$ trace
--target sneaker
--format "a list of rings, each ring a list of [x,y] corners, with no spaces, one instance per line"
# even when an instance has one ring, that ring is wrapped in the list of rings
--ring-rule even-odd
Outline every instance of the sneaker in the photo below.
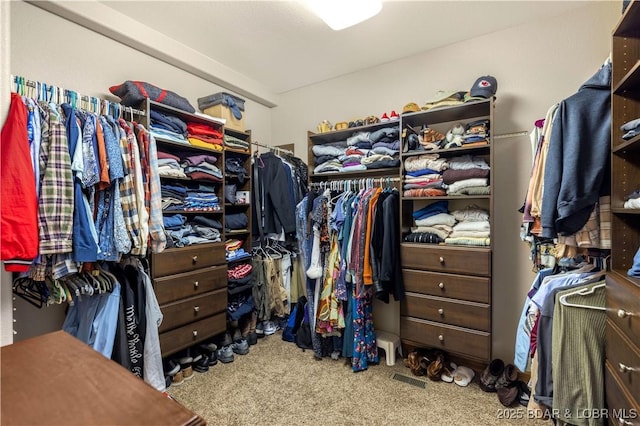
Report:
[[[257,344],[258,336],[256,332],[257,331],[252,331],[247,335],[246,339],[249,345],[252,346]]]
[[[182,371],[178,371],[175,375],[171,376],[171,382],[172,386],[177,386],[183,383],[184,379],[184,377]]]
[[[485,392],[496,392],[496,385],[498,380],[502,375],[504,371],[505,367],[504,361],[500,359],[493,359],[483,372],[480,377],[479,383],[479,387]]]
[[[389,117],[386,112],[380,117],[380,121],[382,122],[386,122],[389,121]]]
[[[399,120],[399,116],[395,110],[392,110],[392,111],[390,115],[390,120]]]
[[[208,371],[209,369],[209,358],[207,354],[201,354],[195,357],[192,366],[193,366],[193,370],[199,373],[204,373]]]
[[[180,363],[182,375],[185,380],[192,378],[193,374],[192,363],[194,358],[190,357],[183,357],[178,360],[179,364]]]
[[[208,344],[201,344],[200,346],[200,350],[204,352],[203,353],[207,355],[208,359],[208,365],[211,367],[216,365],[218,361],[217,356],[217,347],[214,343],[210,343]]]
[[[272,321],[266,321],[263,325],[264,334],[267,336],[274,334],[277,330],[277,329],[275,325]]]
[[[172,376],[176,374],[180,371],[180,367],[181,368],[179,363],[173,360],[169,360],[166,368],[165,373],[168,376]]]
[[[264,322],[261,322],[256,325],[255,332],[258,338],[262,338],[265,337],[264,330]]]
[[[243,338],[239,340],[234,342],[231,346],[233,352],[240,355],[245,355],[249,353],[249,345],[246,339]]]
[[[221,348],[222,347],[227,346],[233,343],[233,341],[229,332],[226,332],[223,339],[220,343]]]
[[[243,339],[243,337],[239,328],[236,328],[234,331],[232,340],[234,341],[232,342],[238,342],[238,341]]]
[[[229,363],[234,361],[234,354],[231,345],[227,345],[217,350],[217,359],[223,363]]]

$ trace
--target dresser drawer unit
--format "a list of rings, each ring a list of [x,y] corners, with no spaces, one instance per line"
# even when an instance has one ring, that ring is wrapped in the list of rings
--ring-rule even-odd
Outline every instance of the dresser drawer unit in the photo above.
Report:
[[[225,264],[226,263],[224,246],[221,242],[216,244],[208,244],[185,247],[168,249],[161,253],[154,255],[152,267],[154,277],[159,277],[193,270],[210,266]]]
[[[220,289],[210,293],[174,302],[161,306],[161,310],[163,314],[163,320],[159,330],[161,332],[167,331],[172,329],[212,315],[226,310],[227,304],[227,289]]]
[[[406,292],[411,292],[471,301],[482,303],[491,303],[490,278],[478,277],[455,274],[439,273],[427,271],[422,271],[410,269],[403,269],[403,280]]]
[[[154,279],[155,291],[158,302],[161,305],[181,299],[198,295],[222,288],[226,288],[228,279],[226,266],[214,266],[196,270],[192,272],[188,272],[157,278]]]
[[[478,331],[434,322],[411,317],[401,317],[400,322],[400,330],[402,339],[409,341],[417,346],[427,347],[440,349],[445,351],[486,361],[488,361],[491,355],[491,334],[487,332]]]
[[[625,334],[634,342],[640,342],[640,287],[636,286],[630,282],[618,279],[615,274],[607,274],[606,279],[607,314],[609,319]]]
[[[223,332],[226,330],[226,312],[224,312],[204,319],[194,322],[173,330],[166,332],[160,334],[160,345],[163,356],[173,353],[191,346],[210,337]]]
[[[401,306],[401,314],[407,316],[469,328],[490,332],[491,322],[491,310],[489,305],[430,296],[413,293],[406,293],[406,297]]]
[[[477,248],[437,246],[431,247],[428,245],[420,244],[401,243],[401,260],[403,268],[416,269],[456,273],[485,276],[491,275],[491,252],[489,249]]]

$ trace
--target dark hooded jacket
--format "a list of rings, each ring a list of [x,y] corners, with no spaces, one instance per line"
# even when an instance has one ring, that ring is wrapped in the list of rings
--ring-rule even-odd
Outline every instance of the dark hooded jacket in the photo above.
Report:
[[[610,193],[610,134],[611,112],[610,103],[611,63],[603,66],[599,71],[580,87],[579,91],[561,102],[555,115],[544,174],[544,185],[541,217],[544,237],[554,238],[558,235],[572,235],[581,229],[586,223],[599,197]]]

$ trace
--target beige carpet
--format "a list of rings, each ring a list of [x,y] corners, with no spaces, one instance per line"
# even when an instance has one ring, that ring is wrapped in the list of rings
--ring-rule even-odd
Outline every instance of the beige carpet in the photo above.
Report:
[[[477,376],[467,388],[450,383],[428,381],[425,389],[392,379],[392,373],[397,372],[414,378],[399,358],[395,366],[387,367],[382,356],[380,365],[370,366],[368,370],[356,373],[341,360],[337,361],[326,358],[320,361],[314,360],[311,350],[304,352],[294,344],[282,341],[279,332],[259,340],[246,356],[235,355],[235,361],[227,364],[219,363],[204,374],[195,373],[191,379],[178,386],[171,386],[168,391],[178,401],[204,418],[209,425],[480,425],[551,425],[549,421],[527,419],[527,412],[522,406],[506,410],[499,402],[496,395],[483,392],[477,385]]]

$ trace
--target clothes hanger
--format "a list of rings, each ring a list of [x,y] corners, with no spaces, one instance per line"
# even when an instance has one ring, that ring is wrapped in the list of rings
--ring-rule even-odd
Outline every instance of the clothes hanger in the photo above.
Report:
[[[560,296],[558,300],[562,305],[566,306],[583,308],[595,310],[606,311],[606,308],[597,306],[583,305],[575,303],[567,302],[566,298],[576,295],[582,296],[586,296],[595,294],[595,290],[601,288],[605,288],[606,284],[603,280],[601,282],[590,287],[586,288],[581,288]]]

